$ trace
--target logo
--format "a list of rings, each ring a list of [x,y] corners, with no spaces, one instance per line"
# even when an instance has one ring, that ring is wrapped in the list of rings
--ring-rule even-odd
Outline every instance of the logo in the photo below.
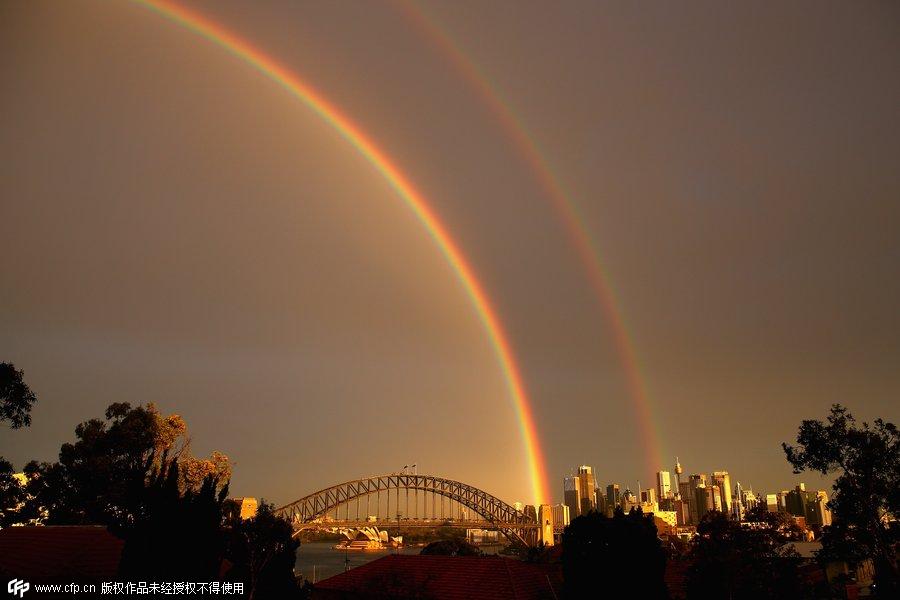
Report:
[[[14,579],[9,582],[7,588],[8,592],[14,596],[18,595],[21,599],[24,595],[24,593],[30,589],[30,583],[18,579]]]

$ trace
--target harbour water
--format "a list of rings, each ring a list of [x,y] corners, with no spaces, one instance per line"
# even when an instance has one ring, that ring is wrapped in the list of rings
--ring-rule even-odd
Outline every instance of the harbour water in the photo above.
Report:
[[[410,554],[417,554],[421,552],[422,547],[406,547],[398,549],[392,549],[344,552],[333,549],[335,542],[303,542],[297,552],[297,560],[295,566],[295,572],[311,581],[319,581],[345,571],[345,560],[348,560],[351,569],[393,553]],[[481,547],[483,552],[492,554],[497,553],[502,545]]]

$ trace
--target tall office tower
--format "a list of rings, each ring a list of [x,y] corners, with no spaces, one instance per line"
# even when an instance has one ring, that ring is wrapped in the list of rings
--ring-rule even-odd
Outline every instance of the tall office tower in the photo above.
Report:
[[[565,504],[558,504],[551,507],[554,529],[561,529],[569,525],[570,521],[570,507]]]
[[[640,490],[640,499],[641,503],[657,503],[656,489],[652,488],[649,488],[645,490]]]
[[[793,516],[804,517],[808,517],[807,512],[807,504],[814,500],[815,495],[805,490],[805,485],[801,483],[796,488],[785,495],[785,507],[787,512]]]
[[[752,489],[748,490],[744,490],[743,493],[742,502],[745,512],[748,512],[759,504],[760,500],[753,491]]]
[[[657,474],[657,490],[659,501],[669,498],[672,492],[671,487],[671,477],[669,471],[659,471]]]
[[[827,508],[828,496],[826,490],[818,490],[808,512],[810,516],[813,524],[824,526],[830,526],[832,523],[832,518],[831,511]]]
[[[720,490],[722,508],[720,510],[730,516],[732,508],[732,490],[730,482],[730,477],[728,471],[717,471],[713,473],[712,483],[718,486]]]
[[[605,496],[601,488],[595,488],[594,493],[596,510],[601,514],[607,514],[607,504]]]
[[[778,512],[788,512],[787,507],[787,498],[790,491],[788,490],[782,490],[776,494],[778,507]]]
[[[732,503],[731,518],[738,521],[743,521],[744,513],[744,494],[740,482],[736,482]]]
[[[691,516],[693,524],[698,524],[700,520],[712,507],[711,495],[705,483],[701,483],[692,490],[692,495],[695,499],[694,505],[691,508]]]
[[[712,491],[712,505],[714,510],[721,512],[725,512],[727,517],[727,512],[724,506],[722,491],[719,485],[714,484],[709,487]]]
[[[571,519],[574,519],[581,514],[580,478],[577,476],[565,477],[564,484],[564,503],[569,507]]]
[[[779,505],[778,498],[777,494],[766,494],[766,506],[768,512],[777,513],[779,510]]]
[[[593,472],[590,466],[583,465],[578,468],[578,475],[579,481],[581,509],[580,514],[585,514],[596,509],[596,504],[594,492],[596,486]]]
[[[608,512],[610,513],[614,512],[615,508],[621,506],[620,486],[614,483],[608,485],[607,488],[606,495]]]

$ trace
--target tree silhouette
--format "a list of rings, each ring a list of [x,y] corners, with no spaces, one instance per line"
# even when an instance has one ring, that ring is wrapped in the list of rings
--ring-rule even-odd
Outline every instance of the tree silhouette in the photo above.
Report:
[[[13,430],[32,425],[30,413],[36,399],[35,395],[24,381],[24,372],[16,369],[12,363],[0,363],[0,423],[7,422]],[[0,528],[9,526],[20,521],[18,512],[26,497],[25,487],[14,477],[15,472],[13,465],[0,455]]]
[[[886,516],[900,514],[900,434],[894,424],[876,418],[872,427],[864,421],[860,427],[845,407],[835,404],[825,422],[805,419],[799,427],[796,447],[782,443],[787,459],[797,473],[809,470],[824,474],[837,473],[829,506],[834,515],[834,525],[823,529],[823,550],[832,557],[842,554],[845,561],[858,562],[862,557],[873,558],[875,569],[877,594],[884,597],[900,597],[900,577],[894,548],[897,542],[897,533],[889,528]]]
[[[13,363],[0,363],[0,423],[7,422],[12,429],[17,429],[31,424],[31,410],[37,398],[23,379],[24,373],[20,370],[16,370]]]
[[[248,600],[262,600],[300,597],[301,592],[293,572],[296,561],[296,551],[300,544],[293,536],[293,528],[288,521],[274,514],[274,505],[262,501],[254,518],[242,520],[238,517],[229,521],[226,556],[234,565],[227,575],[229,579],[244,581]]]
[[[464,540],[438,540],[430,543],[421,550],[420,555],[464,556],[480,556],[484,553],[476,546],[463,539]]]
[[[688,598],[711,598],[751,599],[760,598],[802,598],[802,588],[798,575],[799,555],[793,547],[785,545],[797,536],[798,530],[790,518],[785,519],[782,515],[767,512],[763,505],[748,513],[745,524],[732,520],[722,512],[712,511],[703,516],[697,528],[697,537],[693,540],[689,557],[692,562],[687,581]]]
[[[658,538],[652,515],[644,515],[638,508],[627,515],[618,506],[613,517],[609,518],[602,514],[593,512],[577,517],[564,531],[562,539],[563,548],[562,555],[565,594],[567,598],[615,597],[626,594],[630,597],[641,598],[664,598],[668,596],[664,580],[665,568],[665,555]]]
[[[76,442],[62,444],[57,463],[30,463],[25,470],[29,497],[23,510],[29,514],[46,514],[46,524],[94,524],[123,528],[135,523],[141,509],[142,495],[153,474],[171,471],[162,461],[175,460],[179,462],[178,486],[183,491],[198,491],[208,476],[224,483],[230,475],[230,468],[218,468],[227,458],[208,469],[193,469],[191,478],[182,474],[182,465],[191,470],[194,459],[187,453],[186,426],[180,416],[162,417],[153,405],[133,407],[127,403],[114,403],[106,409],[105,420],[93,419],[80,424],[75,428]]]
[[[128,501],[132,512],[129,522],[119,524],[112,530],[125,540],[118,574],[125,580],[178,581],[213,581],[218,580],[224,551],[224,538],[222,528],[222,506],[228,491],[227,484],[221,486],[215,476],[209,475],[197,490],[191,489],[183,490],[179,484],[179,465],[177,460],[164,457],[159,468],[154,470],[148,482],[131,491],[136,495]]]

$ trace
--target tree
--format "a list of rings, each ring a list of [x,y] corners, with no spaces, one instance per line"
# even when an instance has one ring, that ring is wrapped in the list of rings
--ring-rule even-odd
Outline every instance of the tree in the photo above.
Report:
[[[13,430],[32,425],[30,413],[36,399],[35,395],[24,381],[24,372],[16,369],[12,363],[0,363],[0,423],[7,422]],[[26,497],[24,485],[15,477],[15,471],[11,463],[0,455],[0,528],[9,526],[19,521],[18,512]]]
[[[808,470],[826,474],[838,474],[833,487],[834,492],[828,506],[834,515],[834,525],[823,529],[823,550],[832,554],[844,554],[847,561],[856,562],[862,557],[872,558],[875,568],[876,588],[881,597],[900,597],[900,577],[894,548],[897,534],[889,529],[887,515],[900,515],[900,434],[894,424],[876,418],[872,427],[864,421],[860,427],[845,407],[837,404],[832,407],[826,422],[805,419],[798,428],[797,447],[781,444],[796,474]]]
[[[15,523],[20,522],[19,511],[21,504],[25,501],[26,495],[25,487],[17,480],[12,464],[0,456],[0,528],[9,527]]]
[[[664,580],[665,568],[665,556],[659,540],[652,515],[644,515],[638,508],[625,515],[621,508],[617,508],[612,519],[596,511],[577,517],[564,531],[562,539],[562,558],[566,598],[583,598],[604,596],[615,597],[625,594],[637,598],[664,598],[668,596]]]
[[[241,520],[238,516],[229,522],[230,531],[228,535],[227,557],[234,565],[227,575],[232,579],[246,582],[246,592],[249,600],[259,600],[297,597],[300,592],[293,570],[296,560],[296,551],[300,544],[293,536],[293,529],[290,523],[274,513],[274,506],[263,501],[258,508],[257,513],[253,518]]]
[[[465,540],[439,540],[430,543],[421,550],[420,555],[464,556],[481,556],[483,553],[478,547]]]
[[[188,449],[187,427],[179,415],[162,416],[153,405],[133,407],[127,403],[114,403],[107,408],[105,420],[92,419],[76,426],[76,442],[62,444],[57,463],[30,463],[26,468],[28,498],[24,510],[30,514],[46,514],[46,524],[99,524],[121,529],[135,523],[141,509],[145,490],[155,473],[168,469],[163,462],[170,460],[186,463],[193,474],[186,478],[179,473],[178,486],[183,491],[198,491],[209,474],[224,484],[231,471],[220,467],[223,462],[227,465],[227,457],[216,452],[213,463],[216,468],[195,470]]]
[[[176,581],[211,581],[218,580],[225,548],[222,527],[222,507],[228,491],[228,484],[221,484],[213,475],[207,476],[198,489],[181,488],[178,460],[164,457],[159,468],[154,470],[149,479],[133,500],[131,520],[116,527],[113,531],[125,540],[119,571],[120,577],[127,580]]]
[[[723,512],[711,511],[702,518],[697,528],[697,536],[693,541],[689,556],[692,563],[688,574],[687,589],[689,598],[726,598],[735,599],[776,598],[800,598],[802,589],[797,570],[800,558],[794,547],[786,544],[797,537],[798,530],[789,517],[767,511],[764,505],[751,510],[743,524],[730,519]]]
[[[25,426],[30,426],[31,422],[30,412],[36,400],[36,396],[24,381],[24,371],[16,370],[13,363],[0,363],[0,423],[7,421],[12,429],[18,429]]]

